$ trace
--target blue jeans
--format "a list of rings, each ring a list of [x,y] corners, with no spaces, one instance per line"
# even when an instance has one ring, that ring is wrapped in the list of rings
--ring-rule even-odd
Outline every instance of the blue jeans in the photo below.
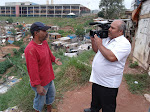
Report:
[[[31,87],[35,92],[35,96],[33,104],[33,108],[36,110],[41,112],[43,108],[44,104],[50,105],[51,104],[54,102],[56,90],[55,92],[55,86],[53,81],[50,82],[50,83],[45,86],[44,87],[47,92],[46,91],[46,95],[42,96],[37,93],[36,88],[37,87],[32,87],[31,85]]]

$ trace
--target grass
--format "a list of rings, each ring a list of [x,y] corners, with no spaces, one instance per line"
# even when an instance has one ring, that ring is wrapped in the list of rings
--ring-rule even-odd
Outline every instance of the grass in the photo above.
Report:
[[[90,75],[91,71],[91,67],[87,65],[91,65],[92,60],[95,54],[92,50],[88,51],[85,52],[79,55],[78,57],[74,58],[65,57],[63,54],[64,50],[60,50],[56,52],[54,52],[54,56],[58,57],[56,58],[61,58],[61,60],[63,64],[62,66],[58,66],[54,64],[53,65],[54,72],[55,76],[55,80],[54,80],[56,88],[56,100],[53,106],[55,108],[57,108],[57,104],[59,100],[63,97],[63,93],[68,90],[75,88],[78,85],[82,85],[88,82]],[[15,57],[12,59],[14,63],[17,67],[12,68],[12,71],[7,75],[9,76],[14,75],[22,78],[22,81],[21,81],[10,89],[6,94],[0,95],[0,111],[15,106],[19,106],[20,110],[24,111],[25,112],[32,112],[34,111],[32,106],[33,104],[34,93],[31,88],[29,84],[29,78],[27,74],[27,71],[24,60],[18,57]],[[52,18],[36,17],[32,18],[22,17],[12,17],[14,22],[21,22],[22,24],[23,20],[27,24],[39,21],[44,23],[48,25],[57,25],[61,27],[70,26],[74,27],[74,28],[79,24],[84,24],[85,28],[88,24],[94,17],[90,16],[92,17],[73,18],[75,19],[69,18]],[[124,74],[125,80],[126,80],[128,85],[129,85],[129,90],[133,93],[142,94],[142,92],[149,92],[150,88],[150,76],[149,78],[147,74],[140,74],[136,75],[128,74]],[[10,17],[0,17],[0,20],[3,21],[7,20]],[[22,70],[26,72],[22,75]],[[137,80],[138,84],[133,83]]]
[[[79,55],[78,57],[70,58],[63,55],[63,50],[60,50],[54,53],[54,54],[57,58],[61,58],[61,60],[63,64],[62,66],[58,66],[54,64],[53,66],[55,77],[55,81],[54,79],[56,90],[56,99],[54,105],[53,103],[53,108],[57,108],[57,106],[58,102],[62,99],[64,91],[65,92],[73,89],[77,86],[80,85],[84,85],[89,79],[91,71],[91,66],[90,66],[93,58],[95,54],[92,50],[86,51]],[[0,95],[0,109],[3,110],[4,110],[10,107],[18,106],[20,110],[24,111],[25,112],[32,112],[34,111],[32,105],[33,105],[34,93],[31,88],[29,84],[29,78],[27,74],[26,74],[18,76],[18,77],[22,77],[22,81],[21,81],[10,89],[6,94]],[[136,75],[128,74],[124,74],[125,80],[126,80],[128,85],[129,85],[129,89],[132,93],[137,94],[141,94],[144,92],[149,92],[150,86],[150,76],[149,78],[148,74],[140,74]],[[23,63],[20,64],[22,65],[18,65],[20,63],[17,62],[15,63],[19,66],[17,67],[20,68],[19,71],[15,71],[15,69],[12,69],[12,70],[9,74],[15,75],[20,73],[21,68],[27,72],[27,71]],[[138,84],[133,83],[137,80]],[[16,58],[13,60],[17,61],[17,59]],[[23,59],[21,62],[24,62]],[[21,58],[19,61],[20,62]]]
[[[32,92],[30,88],[29,81],[29,79],[27,75],[23,77],[22,81],[21,81],[10,89],[7,93],[0,95],[0,109],[3,110],[9,107],[12,107],[17,105],[18,106],[24,105],[25,108],[26,106],[30,101],[31,98],[33,98],[33,94],[31,94]],[[30,106],[29,104],[28,106]]]
[[[54,54],[57,58],[61,58],[63,65],[59,67],[54,64],[53,63],[53,67],[55,75],[55,84],[57,92],[56,98],[56,102],[53,106],[55,107],[57,105],[57,101],[62,98],[63,94],[66,90],[71,89],[76,85],[80,85],[83,84],[89,80],[90,73],[92,68],[82,63],[79,63],[78,60],[86,63],[89,64],[89,59],[92,59],[94,54],[92,51],[87,51],[80,55],[76,58],[72,58],[66,57],[63,55],[63,51],[59,51],[54,53]],[[15,58],[11,58],[12,61],[15,66],[12,67],[10,72],[5,75],[10,76],[17,76],[19,79],[21,76],[22,80],[19,83],[14,86],[5,94],[0,95],[0,111],[6,109],[10,107],[19,106],[19,108],[25,112],[32,112],[33,110],[32,106],[33,104],[34,93],[31,89],[30,85],[29,84],[29,78],[27,74],[27,68],[26,70],[25,60],[21,60],[21,54],[16,54]],[[13,19],[13,22],[18,22],[22,23],[24,22],[27,24],[31,24],[38,21],[42,22],[48,25],[57,25],[60,27],[70,26],[74,28],[76,28],[77,25],[82,24],[86,27],[87,27],[89,22],[95,17],[93,16],[88,16],[88,17],[68,18],[54,18],[34,17],[35,18],[27,17],[10,17]],[[9,17],[0,17],[1,22],[2,21],[6,21]]]
[[[59,100],[63,97],[63,93],[68,90],[71,89],[73,89],[77,85],[81,85],[88,81],[90,76],[91,68],[91,67],[79,62],[80,61],[86,62],[87,64],[91,63],[89,61],[89,59],[93,58],[94,54],[95,54],[92,50],[88,51],[86,51],[77,57],[75,58],[70,58],[63,55],[63,51],[61,50],[59,51],[54,53],[54,54],[57,58],[61,58],[61,60],[63,64],[62,66],[53,65],[55,76],[55,81],[54,79],[56,90],[56,100],[54,104],[53,103],[53,108],[57,108],[57,104]],[[21,75],[22,78],[22,81],[21,81],[10,89],[7,93],[0,95],[0,110],[4,110],[10,107],[18,106],[20,109],[21,110],[25,112],[32,112],[34,111],[32,105],[33,105],[34,93],[31,88],[29,84],[29,78],[27,74]],[[27,71],[25,67],[20,65],[19,64],[20,68],[22,68],[26,71]],[[15,69],[13,69],[9,75],[11,74],[15,75],[14,74]],[[16,71],[15,74],[19,74],[20,73],[20,71]],[[15,57],[15,61],[17,61],[16,59]],[[15,63],[18,64],[18,62]],[[18,76],[19,77],[20,75]]]
[[[128,85],[129,89],[131,92],[131,93],[135,94],[139,94],[150,93],[150,90],[149,92],[150,88],[150,76],[149,78],[148,74],[135,74],[137,75],[129,74],[124,74],[125,79]]]
[[[60,27],[71,26],[75,28],[76,26],[80,24],[84,24],[84,26],[88,26],[88,24],[86,23],[93,21],[91,20],[95,17],[93,16],[84,17],[70,18],[62,18],[54,17],[56,18],[52,17],[54,18],[46,17],[48,18],[44,17],[2,17],[1,15],[0,19],[1,21],[5,21],[10,18],[14,19],[13,20],[13,22],[18,22],[22,23],[25,22],[27,24],[31,24],[35,22],[42,22],[48,25],[58,25]]]
[[[136,61],[132,62],[134,63],[130,63],[129,67],[132,68],[136,68],[138,66],[138,62]]]

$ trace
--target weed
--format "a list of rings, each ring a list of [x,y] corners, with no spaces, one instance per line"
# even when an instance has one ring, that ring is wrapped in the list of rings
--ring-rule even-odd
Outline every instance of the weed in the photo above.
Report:
[[[139,94],[143,94],[142,93],[147,91],[148,92],[149,92],[150,86],[150,76],[149,78],[148,74],[139,74],[135,75],[129,74],[124,74],[125,79],[129,87],[129,89],[132,93],[136,94],[135,93]]]
[[[130,63],[129,67],[132,68],[134,68],[138,66],[138,62],[136,61],[133,62],[135,63]]]

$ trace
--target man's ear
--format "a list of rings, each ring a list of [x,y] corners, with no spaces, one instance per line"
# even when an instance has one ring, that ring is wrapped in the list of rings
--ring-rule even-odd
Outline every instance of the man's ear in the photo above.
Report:
[[[38,31],[34,31],[34,35],[37,35],[38,33]]]
[[[123,30],[120,30],[119,33],[121,36],[123,34]]]

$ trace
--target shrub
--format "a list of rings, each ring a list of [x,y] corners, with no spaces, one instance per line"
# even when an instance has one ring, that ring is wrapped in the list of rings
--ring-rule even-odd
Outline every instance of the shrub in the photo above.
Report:
[[[130,63],[129,67],[132,68],[134,68],[138,66],[138,62],[136,61],[133,62],[135,63]]]
[[[23,40],[19,40],[21,41],[15,41],[13,44],[20,47],[23,43]]]
[[[59,35],[60,34],[63,34],[65,32],[62,30],[58,30]]]
[[[0,63],[0,74],[1,74],[5,73],[7,69],[13,66],[12,62],[11,64],[10,61],[6,60]]]
[[[23,53],[26,47],[26,44],[25,46],[24,44],[20,46],[19,52],[22,53]]]
[[[13,19],[11,18],[9,18],[5,21],[9,21],[7,22],[11,24],[12,22],[13,24]]]
[[[13,49],[13,53],[16,54],[18,54],[18,50],[17,49]]]

